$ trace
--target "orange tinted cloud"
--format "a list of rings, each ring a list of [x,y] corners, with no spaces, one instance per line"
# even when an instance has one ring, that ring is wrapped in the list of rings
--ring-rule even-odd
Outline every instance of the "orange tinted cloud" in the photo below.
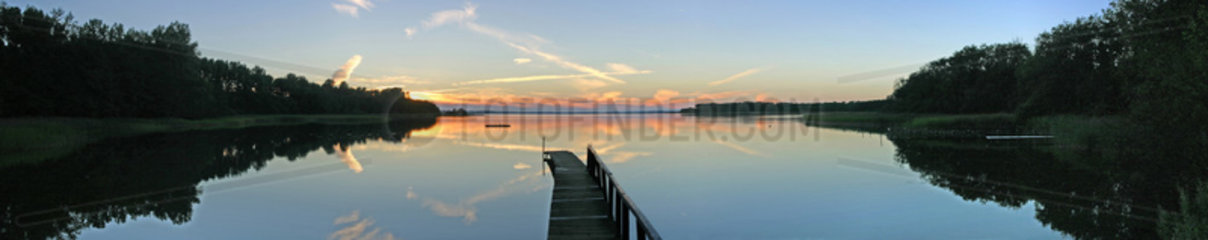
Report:
[[[350,77],[357,66],[361,63],[362,59],[362,55],[354,55],[343,65],[333,74],[332,79],[336,85],[338,85],[346,80]]]
[[[655,92],[651,98],[646,100],[644,104],[648,106],[664,105],[671,104],[671,99],[676,97],[680,95],[680,92],[672,90],[666,89],[660,89]]]
[[[568,108],[615,108],[619,110],[623,110],[628,107],[632,110],[637,110],[641,107],[683,108],[698,103],[741,101],[766,101],[779,102],[776,98],[762,92],[752,90],[712,92],[706,93],[698,92],[684,93],[670,89],[658,89],[652,95],[639,97],[625,97],[622,91],[599,91],[594,89],[602,87],[607,84],[602,81],[596,80],[579,79],[579,87],[583,90],[581,94],[570,96],[546,92],[530,92],[518,94],[504,88],[468,88],[412,91],[411,96],[415,99],[426,100],[447,106],[452,105],[464,105],[468,108],[491,105],[491,109],[500,110],[505,106],[516,109],[523,107],[533,107],[539,104],[550,110],[557,106],[564,110]]]
[[[342,146],[338,144],[332,147],[336,149],[336,154],[340,159],[344,163],[352,170],[356,173],[359,173],[363,171],[363,167],[353,154],[351,149]]]

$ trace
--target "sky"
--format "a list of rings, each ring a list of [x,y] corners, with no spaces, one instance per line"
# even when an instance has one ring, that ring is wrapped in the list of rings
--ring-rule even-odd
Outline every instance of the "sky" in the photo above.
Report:
[[[1019,41],[1030,45],[1038,34],[1064,22],[1099,13],[1110,4],[1108,0],[1072,1],[1025,0],[1017,1],[602,1],[489,1],[360,0],[179,1],[175,0],[66,0],[58,1],[7,1],[11,5],[68,10],[80,21],[93,18],[146,30],[175,21],[188,24],[203,56],[260,65],[277,77],[292,72],[319,83],[329,78],[368,88],[403,87],[415,98],[433,100],[445,106],[474,101],[555,98],[608,99],[687,104],[698,98],[719,101],[750,100],[807,102],[881,99],[892,92],[895,81],[928,61],[944,57],[967,45]]]

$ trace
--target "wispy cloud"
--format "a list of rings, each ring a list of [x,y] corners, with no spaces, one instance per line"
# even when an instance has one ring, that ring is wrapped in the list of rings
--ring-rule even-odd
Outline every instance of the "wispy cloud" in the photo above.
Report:
[[[363,8],[367,10],[373,8],[374,4],[368,0],[346,0],[346,1],[355,5],[359,7]]]
[[[407,37],[410,38],[417,32],[417,29],[413,27],[408,27],[404,29],[404,31]]]
[[[890,76],[903,76],[915,71],[925,65],[925,63],[915,63],[917,64],[912,64],[882,69],[848,75],[837,77],[837,83],[847,83]]]
[[[357,66],[361,63],[362,59],[362,55],[354,55],[343,65],[333,74],[332,79],[337,85],[348,79],[351,75]]]
[[[346,0],[345,3],[332,3],[331,5],[333,9],[340,13],[347,14],[354,17],[358,17],[359,13],[359,10],[364,9],[362,10],[370,11],[374,6],[374,4],[368,0]]]
[[[358,9],[356,6],[344,4],[338,4],[334,3],[331,5],[333,9],[340,13],[347,14],[354,17],[358,17]]]
[[[536,56],[540,59],[554,64],[560,67],[580,72],[590,77],[618,84],[626,84],[624,80],[614,77],[604,71],[571,61],[561,56],[540,50],[536,46],[550,41],[532,34],[516,34],[476,23],[477,15],[477,5],[468,2],[462,9],[440,11],[432,14],[429,19],[422,22],[423,29],[430,29],[450,24],[458,24],[474,32],[495,38],[508,46],[525,54]],[[617,64],[637,73],[650,73],[642,72],[622,64]],[[409,36],[414,35],[413,31]],[[540,78],[544,80],[549,78]]]
[[[601,93],[600,99],[612,99],[619,98],[623,93],[619,91],[612,91],[610,92],[606,92],[602,94]]]
[[[456,10],[446,10],[433,13],[430,18],[421,24],[427,29],[435,28],[448,23],[462,23],[473,20],[477,17],[476,14],[477,5],[468,2],[462,9]]]
[[[413,187],[412,186],[408,186],[408,189],[405,194],[405,198],[408,199],[417,199],[418,197],[418,196],[414,191]]]
[[[455,86],[459,86],[479,84],[500,83],[504,83],[523,82],[544,80],[565,79],[578,78],[585,77],[591,75],[583,74],[571,74],[569,75],[541,75],[529,76],[515,77],[499,78],[479,80],[475,80],[456,83],[452,84]]]
[[[619,74],[634,74],[642,72],[630,66],[625,64],[615,63],[607,63],[606,65],[613,71]]]
[[[654,99],[662,101],[665,101],[678,96],[681,94],[677,91],[666,89],[660,89],[656,91],[656,92],[653,96]]]
[[[397,75],[393,76],[387,76],[371,78],[353,78],[346,80],[351,84],[359,86],[364,86],[368,88],[376,89],[394,87],[404,87],[418,85],[423,85],[432,84],[432,82],[430,81],[418,79],[414,77],[405,75]]]
[[[594,74],[567,74],[563,75],[540,75],[528,76],[514,77],[498,78],[467,81],[452,84],[455,86],[459,86],[480,84],[501,83],[509,83],[522,82],[546,80],[569,79],[580,79],[595,76]],[[640,71],[634,70],[630,72],[603,72],[602,75],[620,75],[643,74],[647,74],[653,72],[648,70]]]
[[[741,91],[728,91],[708,93],[694,92],[686,95],[690,96],[694,96],[698,101],[715,101],[719,102],[730,101],[726,99],[739,97],[750,96],[758,92],[751,90],[743,90]]]
[[[625,84],[625,81],[605,74],[603,71],[577,63],[566,60],[559,56],[528,47],[523,46],[510,42],[505,42],[506,44],[522,52],[539,56],[545,60],[556,64],[564,68],[570,69],[584,73],[603,80],[607,80],[614,83]]]
[[[344,216],[337,217],[333,222],[333,225],[337,225],[349,223],[357,221],[359,218],[359,210],[355,210],[348,215]]]
[[[752,68],[736,74],[730,76],[724,79],[708,83],[708,86],[715,86],[727,83],[741,78],[761,72],[771,68]]]
[[[514,58],[513,61],[516,64],[524,64],[528,63],[532,61],[532,59],[528,58]]]
[[[680,96],[680,92],[672,90],[666,89],[659,89],[653,94],[652,98],[647,101],[646,104],[650,105],[667,104],[671,102],[671,99]]]
[[[582,78],[574,79],[573,84],[574,87],[581,92],[586,92],[596,88],[604,87],[608,85],[609,83],[602,80],[594,79]]]

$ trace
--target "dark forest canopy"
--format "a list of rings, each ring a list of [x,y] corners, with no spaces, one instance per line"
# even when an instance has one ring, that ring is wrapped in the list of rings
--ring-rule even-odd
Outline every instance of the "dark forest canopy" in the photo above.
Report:
[[[22,8],[0,4],[0,86],[0,117],[44,116],[95,117],[172,117],[199,118],[238,114],[333,114],[414,113],[436,114],[440,111],[431,102],[411,100],[402,88],[378,90],[350,87],[346,84],[321,86],[293,74],[275,78],[259,67],[249,67],[241,63],[200,57],[187,25],[177,22],[148,31],[128,29],[121,24],[107,24],[95,19],[77,25],[72,16],[61,10],[46,12],[32,7]]]
[[[1168,120],[1189,123],[1208,119],[1208,112],[1203,103],[1208,102],[1208,49],[1208,2],[1189,0],[1118,0],[1099,15],[1094,15],[1061,24],[1039,35],[1032,50],[1019,43],[997,44],[965,47],[951,56],[931,62],[906,78],[900,80],[891,96],[891,110],[902,112],[959,113],[1012,112],[1022,117],[1063,114],[1092,115],[1129,115],[1143,123],[1156,125]]]
[[[918,71],[899,81],[893,94],[888,98],[894,101],[893,109],[897,111],[935,113],[977,113],[998,112],[1013,108],[1015,104],[1011,101],[1017,85],[1016,69],[1032,55],[1023,43],[1009,43],[966,47],[950,56],[928,63]]]

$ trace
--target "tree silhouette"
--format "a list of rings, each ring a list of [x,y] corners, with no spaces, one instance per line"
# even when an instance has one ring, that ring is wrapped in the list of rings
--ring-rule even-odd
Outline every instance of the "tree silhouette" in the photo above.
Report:
[[[889,98],[892,102],[892,109],[897,111],[933,113],[978,113],[1001,112],[1011,109],[1014,105],[1013,99],[1018,81],[1015,77],[1015,70],[1032,55],[1023,43],[1008,43],[965,47],[949,57],[937,60],[925,65],[922,69],[899,81],[895,90]]]
[[[146,31],[128,29],[120,24],[107,25],[96,18],[78,26],[71,16],[60,9],[47,13],[32,7],[23,9],[0,4],[0,71],[5,74],[0,83],[6,87],[0,90],[0,117],[38,116],[103,117],[172,117],[197,118],[241,114],[355,114],[384,113],[388,106],[406,106],[388,109],[395,113],[417,113],[435,115],[439,113],[434,104],[408,99],[401,89],[372,90],[363,88],[353,88],[344,83],[337,87],[329,80],[325,87],[312,83],[302,77],[291,74],[278,78],[269,75],[260,67],[249,67],[241,63],[200,57],[187,24],[175,22]]]

